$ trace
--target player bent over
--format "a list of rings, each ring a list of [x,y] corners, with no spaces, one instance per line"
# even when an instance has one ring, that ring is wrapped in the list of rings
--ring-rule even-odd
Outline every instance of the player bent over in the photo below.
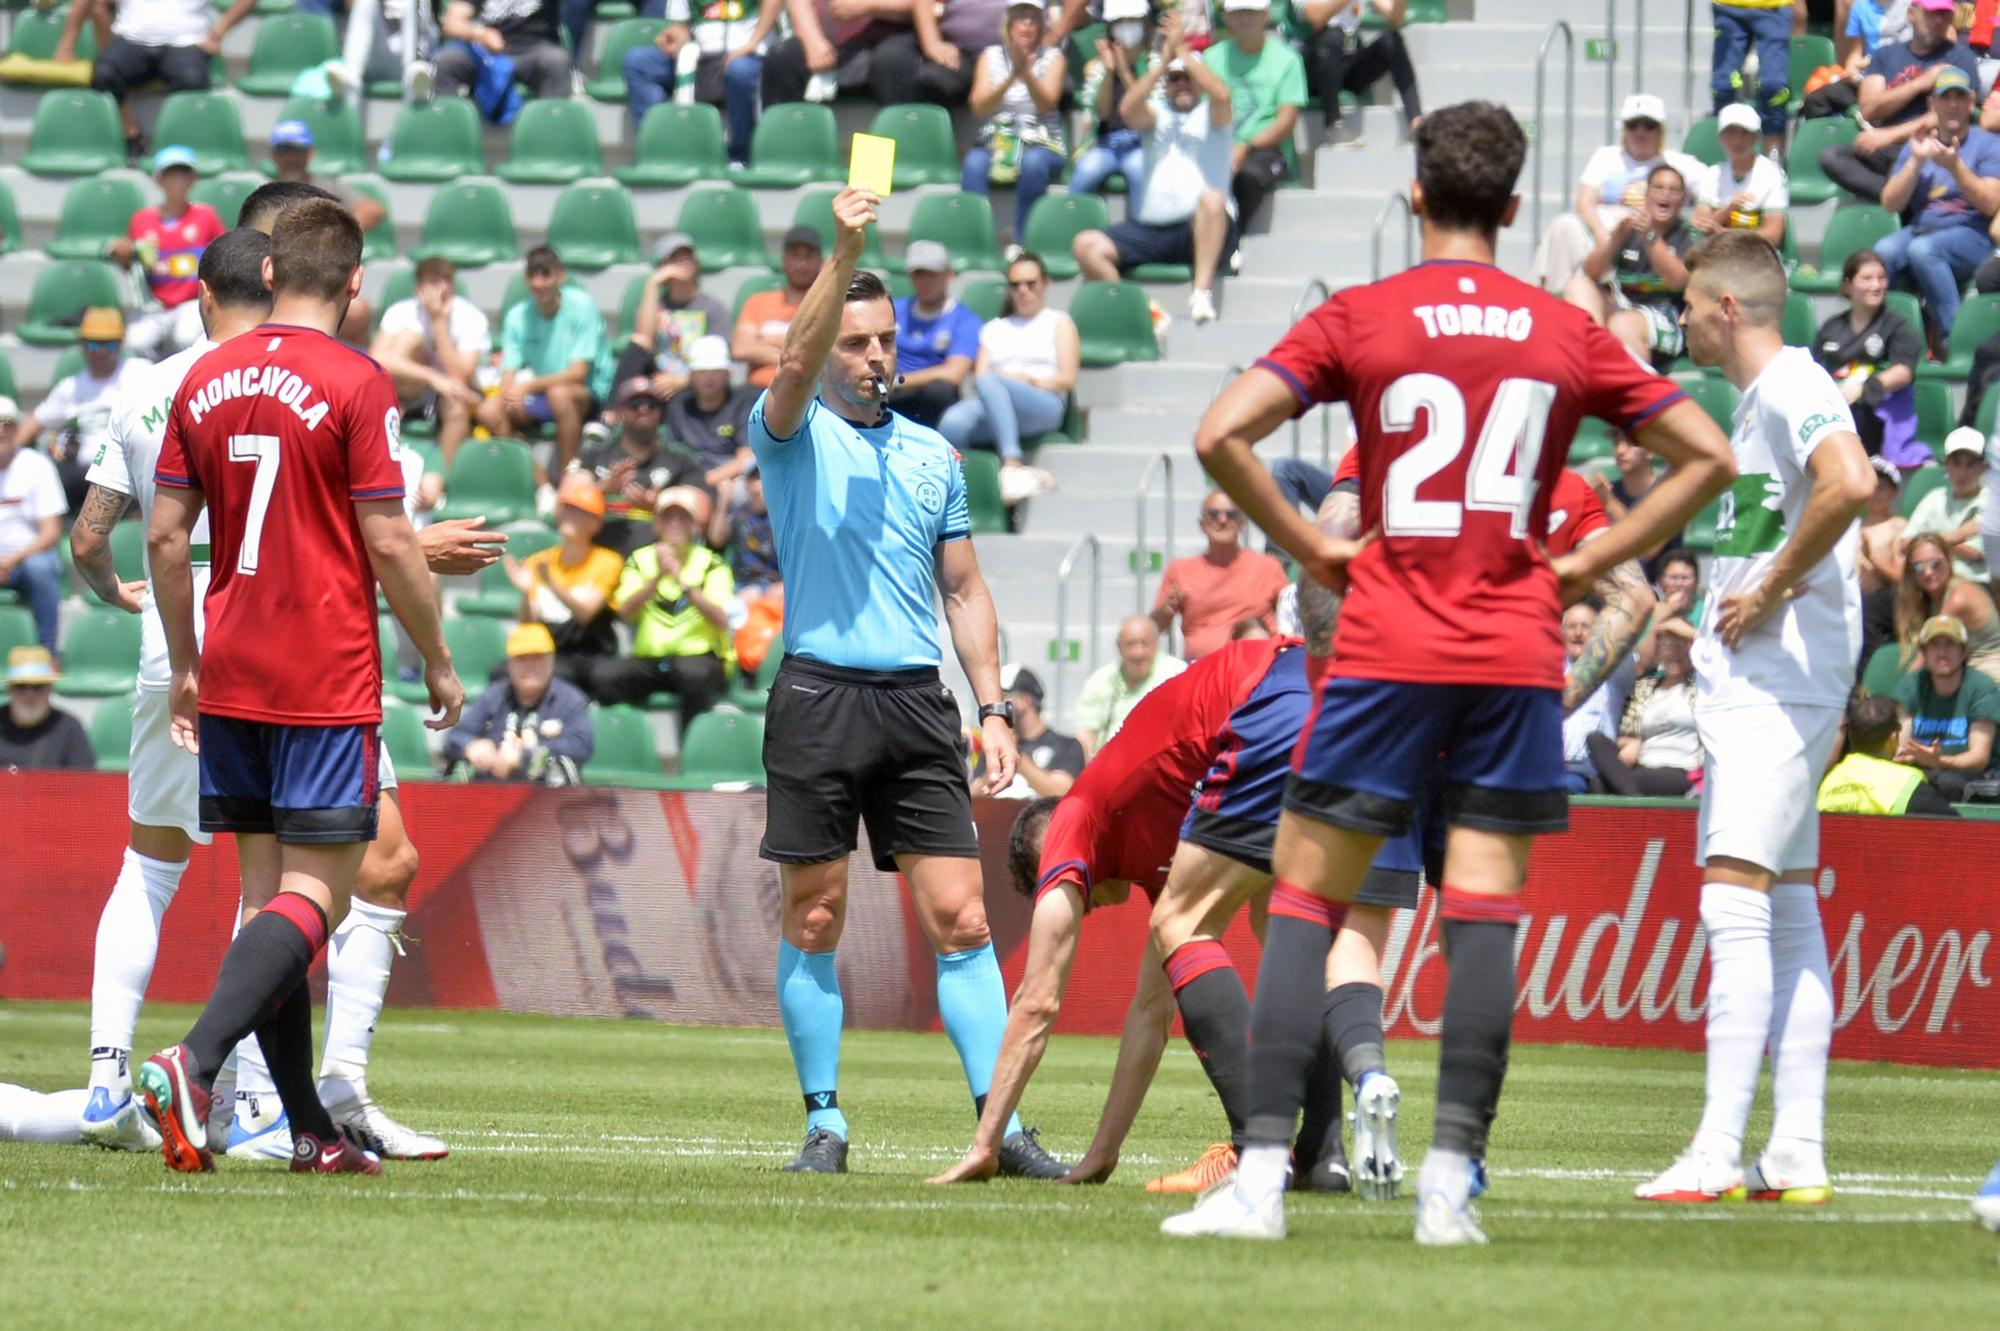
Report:
[[[1687,339],[1696,363],[1718,366],[1743,395],[1731,444],[1739,475],[1720,513],[1708,605],[1694,650],[1696,724],[1706,757],[1700,809],[1701,910],[1710,967],[1705,1111],[1691,1144],[1671,1168],[1636,1190],[1642,1200],[1710,1203],[1726,1195],[1763,1201],[1826,1202],[1831,1195],[1823,1144],[1825,1082],[1833,1019],[1828,960],[1814,881],[1819,863],[1817,791],[1833,755],[1862,640],[1857,521],[1875,480],[1841,391],[1808,352],[1784,346],[1780,330],[1787,280],[1775,251],[1749,232],[1708,238],[1689,253]],[[1775,1112],[1770,1142],[1755,1163],[1742,1167],[1742,1141],[1766,1048],[1770,1051]]]
[[[167,1163],[183,1173],[213,1168],[204,1126],[214,1077],[229,1049],[254,1030],[295,1133],[293,1171],[377,1173],[379,1160],[334,1126],[313,1085],[308,969],[346,909],[367,841],[375,836],[381,677],[373,608],[375,580],[423,655],[436,726],[453,722],[464,699],[444,644],[421,548],[404,512],[397,398],[380,366],[332,339],[361,281],[359,227],[339,205],[315,200],[283,215],[271,236],[272,320],[199,360],[172,399],[147,544],[172,668],[172,736],[200,757],[202,830],[236,833],[246,908],[258,909],[226,952],[213,995],[185,1041],[147,1060],[137,1081],[161,1132]],[[196,643],[189,536],[206,506],[214,558],[205,606],[206,638]]]
[[[1492,266],[1498,229],[1512,219],[1526,140],[1510,113],[1491,103],[1464,103],[1431,114],[1418,129],[1413,207],[1422,220],[1425,261],[1402,275],[1334,295],[1226,390],[1205,416],[1196,441],[1198,457],[1251,518],[1324,584],[1346,591],[1336,652],[1295,755],[1273,853],[1275,880],[1252,1024],[1246,1142],[1234,1183],[1162,1225],[1167,1234],[1280,1239],[1290,1142],[1317,1046],[1328,950],[1383,839],[1406,833],[1419,792],[1436,789],[1447,832],[1439,911],[1449,959],[1434,1142],[1418,1178],[1416,1240],[1429,1245],[1484,1242],[1469,1205],[1472,1156],[1498,1101],[1510,1038],[1521,889],[1532,835],[1565,827],[1559,610],[1609,569],[1666,538],[1731,480],[1726,440],[1702,412],[1579,313]],[[1554,483],[1582,415],[1619,422],[1670,463],[1657,495],[1578,550],[1551,563],[1541,550]],[[1346,400],[1358,424],[1364,539],[1330,539],[1286,503],[1253,447],[1304,408]]]

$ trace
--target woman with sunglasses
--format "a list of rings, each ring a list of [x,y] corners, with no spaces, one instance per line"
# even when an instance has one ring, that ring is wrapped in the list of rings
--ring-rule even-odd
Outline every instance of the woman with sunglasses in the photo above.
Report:
[[[1025,466],[1021,440],[1048,434],[1061,426],[1080,366],[1079,334],[1068,315],[1045,304],[1049,281],[1044,261],[1032,253],[1023,253],[1007,267],[1008,295],[1000,316],[983,324],[972,384],[974,396],[957,402],[944,413],[938,429],[959,450],[976,445],[992,445],[1002,458],[1002,495],[1011,504],[1047,486],[1044,476]]]
[[[1895,625],[1905,667],[1913,667],[1919,659],[1919,636],[1926,621],[1942,614],[1957,618],[1965,627],[1968,668],[1979,670],[2000,684],[2000,613],[1990,592],[1983,585],[1954,574],[1949,554],[1940,536],[1926,532],[1912,539],[1906,550],[1903,575],[1897,591]]]

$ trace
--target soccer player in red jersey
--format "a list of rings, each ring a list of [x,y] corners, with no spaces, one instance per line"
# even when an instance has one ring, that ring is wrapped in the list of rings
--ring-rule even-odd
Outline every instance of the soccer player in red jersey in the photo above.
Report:
[[[1497,231],[1511,220],[1526,140],[1510,113],[1491,103],[1462,103],[1429,115],[1417,131],[1412,207],[1422,219],[1424,263],[1394,278],[1334,295],[1229,387],[1204,417],[1195,448],[1210,474],[1309,574],[1346,595],[1336,653],[1297,749],[1276,839],[1269,925],[1253,1016],[1245,1146],[1234,1183],[1162,1225],[1168,1235],[1282,1238],[1290,1141],[1316,1050],[1328,949],[1383,839],[1406,832],[1414,799],[1435,781],[1448,831],[1439,909],[1450,961],[1433,1147],[1418,1180],[1419,1243],[1484,1242],[1469,1205],[1472,1154],[1497,1101],[1510,1034],[1519,897],[1532,835],[1567,826],[1560,739],[1562,664],[1558,611],[1606,571],[1678,530],[1734,477],[1726,439],[1702,411],[1574,309],[1493,267]],[[1656,496],[1579,549],[1552,562],[1542,550],[1552,490],[1578,421],[1591,414],[1621,425],[1670,464]],[[1332,539],[1285,502],[1253,446],[1307,406],[1345,400],[1359,429],[1363,538]]]
[[[294,1172],[379,1172],[379,1162],[338,1131],[315,1092],[307,970],[345,910],[366,847],[376,834],[381,674],[374,605],[376,581],[421,653],[437,727],[454,723],[464,698],[446,649],[421,548],[404,509],[396,390],[380,366],[331,337],[361,286],[361,231],[340,205],[316,200],[285,213],[273,230],[268,268],[274,299],[269,322],[218,347],[194,366],[172,400],[147,542],[172,668],[173,737],[200,757],[201,829],[236,834],[245,908],[256,911],[226,953],[214,993],[185,1041],[149,1059],[138,1077],[170,1167],[189,1173],[213,1168],[205,1128],[213,1079],[235,1042],[255,1030],[294,1130]],[[205,605],[206,639],[196,645],[189,537],[207,508],[213,568]]]

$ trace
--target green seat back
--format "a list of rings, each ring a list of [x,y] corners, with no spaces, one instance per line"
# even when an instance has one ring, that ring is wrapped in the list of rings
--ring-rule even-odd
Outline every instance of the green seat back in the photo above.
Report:
[[[772,267],[764,246],[761,224],[755,202],[747,191],[728,184],[697,187],[683,197],[676,228],[694,239],[702,271],[714,272],[731,267]]]
[[[1056,194],[1052,192],[1039,199],[1030,211],[1022,242],[1023,248],[1041,257],[1051,277],[1064,281],[1078,275],[1079,267],[1073,255],[1073,242],[1077,235],[1088,230],[1103,230],[1111,225],[1105,200],[1095,195]]]
[[[704,180],[722,181],[728,170],[723,124],[716,108],[701,103],[685,106],[666,101],[649,109],[639,127],[634,145],[634,164],[617,170],[616,177],[629,186],[683,187]]]
[[[924,185],[956,185],[962,177],[962,165],[950,114],[944,107],[923,103],[884,106],[876,114],[870,126],[870,133],[897,141],[893,180],[897,191]]]
[[[962,454],[971,529],[976,534],[999,534],[1009,531],[1008,513],[999,484],[1001,463],[995,452],[975,448]]]
[[[53,9],[45,13],[38,10],[17,10],[12,21],[12,34],[8,48],[9,54],[35,60],[52,60],[66,21],[66,9]],[[92,61],[98,50],[94,24],[86,22],[79,32],[75,50],[77,60]]]
[[[597,75],[586,84],[586,93],[596,100],[613,103],[626,102],[628,90],[622,66],[625,57],[631,50],[651,45],[664,25],[663,19],[631,17],[618,20],[605,29],[598,56]],[[597,16],[602,20],[604,11],[600,8]]]
[[[1804,98],[1804,87],[1811,74],[1819,68],[1838,63],[1834,42],[1829,37],[1813,34],[1790,36],[1788,59],[1788,83],[1790,95],[1789,107],[1795,115]]]
[[[839,187],[822,186],[802,190],[792,221],[792,226],[810,226],[819,234],[827,252],[832,252],[835,235],[835,227],[832,214],[832,202],[839,192]],[[881,246],[881,227],[872,225],[865,232],[864,249],[857,267],[874,270],[887,267],[889,262]]]
[[[1711,553],[1715,547],[1720,518],[1720,497],[1696,514],[1682,533],[1682,542],[1689,549],[1697,553]]]
[[[342,183],[349,188],[375,201],[383,210],[382,220],[371,229],[364,232],[363,261],[372,263],[394,258],[397,254],[395,230],[388,189],[380,177],[372,174],[355,174],[343,178]]]
[[[1934,454],[1941,454],[1943,441],[1955,423],[1949,385],[1941,380],[1920,380],[1913,385],[1915,401],[1918,439],[1930,447]]]
[[[1946,377],[1963,379],[1969,371],[1973,355],[1980,344],[2000,332],[2000,293],[1982,293],[1973,295],[1962,303],[1949,331],[1948,344],[1949,355],[1944,367]]]
[[[491,180],[469,180],[442,187],[433,195],[417,255],[419,259],[435,255],[448,258],[461,267],[477,267],[509,261],[519,253],[510,209],[503,191]]]
[[[259,97],[285,97],[300,73],[340,56],[339,40],[330,16],[297,12],[258,19],[247,72],[235,82],[239,91]]]
[[[51,261],[38,272],[29,298],[27,317],[15,330],[22,341],[39,346],[69,346],[75,343],[77,327],[83,310],[99,305],[124,306],[125,291],[118,273],[108,264],[97,259]]]
[[[975,271],[1002,272],[1005,266],[998,245],[992,208],[986,196],[960,191],[927,195],[919,200],[908,227],[907,241],[930,240],[941,242],[950,253],[954,272]]]
[[[1840,187],[1827,177],[1820,163],[1821,154],[1829,147],[1852,142],[1858,133],[1858,123],[1848,116],[1830,116],[1802,120],[1797,123],[1786,161],[1792,203],[1797,206],[1821,203],[1840,195]]]
[[[749,276],[740,283],[733,299],[730,331],[732,335],[736,322],[740,319],[743,307],[751,296],[760,292],[785,289],[785,279],[774,273],[761,273]]]
[[[1888,310],[1896,314],[1922,339],[1924,335],[1925,326],[1919,299],[1913,292],[1892,291],[1886,294],[1885,305]]]
[[[133,699],[106,699],[95,710],[88,729],[89,742],[96,760],[96,771],[122,773],[129,771],[133,721]]]
[[[55,237],[44,247],[52,257],[79,259],[100,257],[109,241],[127,236],[131,217],[147,204],[138,182],[126,177],[102,177],[75,182],[64,196]]]
[[[131,692],[136,684],[140,653],[141,618],[109,607],[87,610],[72,621],[63,643],[63,671],[55,692],[66,696],[115,697]]]
[[[384,699],[380,741],[388,752],[399,781],[420,781],[436,779],[437,767],[430,750],[422,717],[416,708],[395,698]],[[468,694],[477,691],[468,686]]]
[[[261,175],[233,172],[202,180],[193,188],[192,199],[212,207],[227,226],[231,226],[239,215],[243,201],[266,181]]]
[[[762,759],[764,717],[724,706],[704,713],[690,721],[680,744],[681,777],[677,785],[713,786],[727,781],[761,785],[765,779]]]
[[[570,268],[593,272],[619,263],[639,263],[641,254],[632,198],[623,186],[609,181],[573,183],[558,196],[549,222],[548,241]]]
[[[509,183],[565,184],[603,173],[595,119],[588,104],[566,99],[538,99],[527,102],[511,128],[508,158],[497,166],[495,174]]]
[[[479,693],[495,669],[505,660],[507,629],[501,622],[488,618],[449,616],[443,622],[444,638],[459,677],[465,684],[469,696]]]
[[[517,440],[467,440],[458,447],[446,476],[446,501],[439,515],[453,517],[485,516],[490,527],[534,517],[535,489],[533,460],[528,448]]]
[[[6,653],[17,647],[37,645],[38,641],[34,619],[30,609],[18,604],[0,604],[0,659],[4,659]]]
[[[1579,422],[1568,452],[1568,464],[1572,469],[1584,470],[1592,464],[1611,458],[1613,451],[1613,431],[1608,424],[1596,417],[1584,417]]]
[[[753,135],[749,167],[734,177],[752,188],[791,188],[811,183],[844,179],[845,173],[834,115],[830,106],[808,102],[794,102],[764,107]]]
[[[1135,361],[1158,361],[1159,351],[1152,325],[1149,301],[1143,288],[1128,282],[1086,282],[1077,288],[1068,311],[1078,330],[1083,366],[1102,367]]]
[[[206,176],[228,171],[244,171],[250,169],[243,130],[235,101],[219,93],[188,91],[169,94],[160,107],[151,142],[157,147],[180,145],[193,150],[197,173]]]
[[[1904,482],[1900,502],[1901,513],[1906,518],[1912,515],[1923,498],[1944,484],[1946,479],[1941,465],[1926,465],[1904,473]]]
[[[1851,204],[1838,207],[1829,220],[1821,242],[1821,251],[1816,273],[1794,275],[1792,286],[1797,290],[1821,293],[1838,291],[1840,284],[1840,274],[1847,257],[1857,250],[1870,248],[1899,228],[1897,218],[1876,204]]]
[[[1801,292],[1788,292],[1781,325],[1785,344],[1809,348],[1817,331],[1818,324],[1810,297]]]
[[[1860,684],[1863,691],[1874,696],[1889,696],[1908,672],[1903,660],[1901,644],[1887,641],[1871,653],[1864,667]]]
[[[146,540],[146,527],[141,521],[120,521],[113,529],[108,542],[117,576],[121,581],[135,581],[146,578],[145,558]]]
[[[108,93],[82,89],[57,89],[39,93],[27,149],[19,164],[27,172],[45,176],[93,176],[126,165],[125,143],[116,104]]]
[[[359,110],[354,103],[340,99],[294,98],[285,102],[278,112],[278,120],[298,119],[310,127],[314,141],[312,172],[317,176],[338,176],[365,169],[372,164],[372,155],[367,148]]]
[[[647,715],[636,707],[619,705],[595,708],[593,719],[593,754],[583,767],[584,782],[596,786],[640,785],[655,786],[662,784],[660,762]]]
[[[1682,146],[1682,151],[1709,166],[1718,165],[1725,157],[1719,139],[1719,129],[1716,117],[1711,115],[1696,121],[1690,126]]]
[[[389,139],[389,154],[377,168],[387,180],[409,182],[444,182],[485,172],[480,117],[469,99],[439,98],[427,102],[406,104],[400,109]]]
[[[0,234],[0,254],[12,253],[20,249],[21,226],[17,206],[11,189],[0,181]]]
[[[1008,290],[1004,278],[982,277],[967,280],[961,287],[957,297],[960,303],[975,313],[983,320],[992,320],[998,318],[1007,298]]]
[[[1727,436],[1733,429],[1731,417],[1739,396],[1735,387],[1723,378],[1702,374],[1686,376],[1676,376],[1676,380],[1691,399],[1704,410]]]

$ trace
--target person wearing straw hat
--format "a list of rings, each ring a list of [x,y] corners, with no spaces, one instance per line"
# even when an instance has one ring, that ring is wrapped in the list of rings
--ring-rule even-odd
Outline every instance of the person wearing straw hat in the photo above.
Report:
[[[9,651],[6,666],[7,707],[0,715],[0,771],[51,770],[94,770],[97,761],[82,724],[73,716],[51,706],[52,687],[59,677],[49,650],[40,646],[21,646]]]
[[[69,507],[76,510],[85,492],[84,474],[103,445],[115,395],[127,391],[137,379],[143,362],[122,355],[126,325],[123,313],[113,305],[86,308],[77,330],[85,367],[55,383],[33,413],[21,445],[33,448],[45,433],[51,441],[46,450],[59,469]]]

